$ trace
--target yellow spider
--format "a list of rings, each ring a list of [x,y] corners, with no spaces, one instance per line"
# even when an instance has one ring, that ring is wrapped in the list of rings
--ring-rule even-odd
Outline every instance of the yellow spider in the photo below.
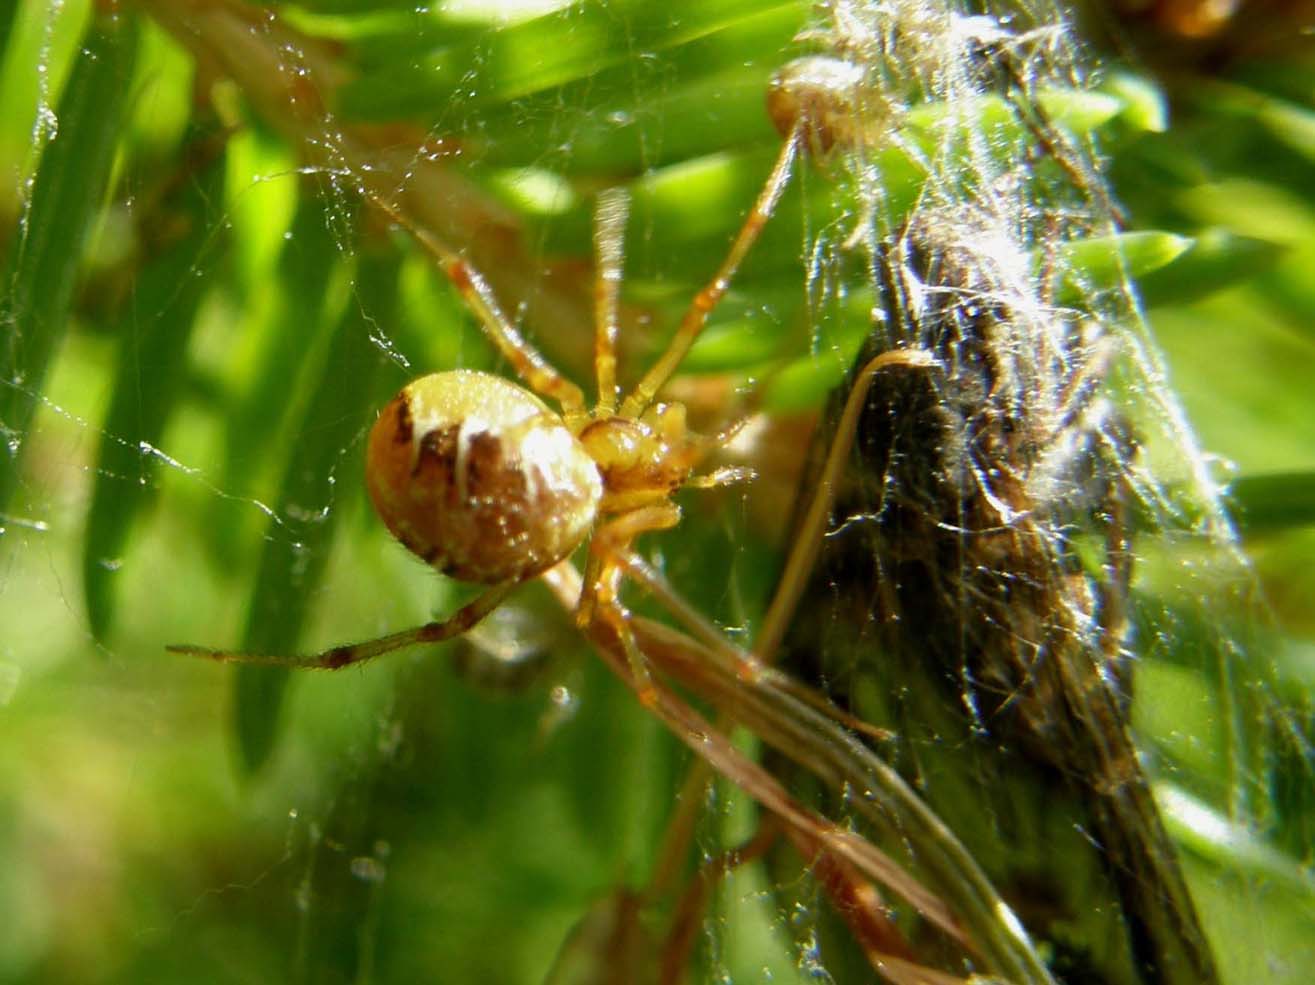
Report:
[[[652,684],[618,593],[637,536],[678,525],[682,513],[670,497],[682,487],[719,485],[746,477],[744,470],[722,469],[706,475],[694,474],[698,463],[737,432],[738,422],[711,437],[690,433],[683,404],[656,402],[656,395],[681,363],[781,198],[800,146],[799,130],[789,133],[770,174],[714,277],[691,301],[667,349],[624,398],[615,380],[618,295],[622,277],[622,244],[629,199],[616,189],[600,196],[593,229],[596,254],[594,360],[599,397],[590,410],[579,387],[559,374],[517,331],[476,269],[377,196],[373,202],[410,231],[439,262],[488,336],[530,389],[488,373],[458,369],[424,376],[408,384],[380,413],[367,442],[367,482],[372,503],[388,529],[403,545],[441,573],[490,588],[445,620],[310,655],[251,654],[187,645],[169,646],[170,651],[218,659],[299,667],[340,668],[416,643],[444,640],[463,633],[498,606],[516,586],[555,567],[589,539],[589,554],[576,620],[583,629],[600,620],[612,628],[625,651],[642,700],[653,703]]]

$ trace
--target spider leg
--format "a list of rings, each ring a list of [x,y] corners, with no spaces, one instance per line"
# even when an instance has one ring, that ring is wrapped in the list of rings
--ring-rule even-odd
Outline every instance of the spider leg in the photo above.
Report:
[[[489,286],[478,273],[460,257],[454,257],[444,264],[444,270],[468,306],[478,317],[487,335],[530,388],[557,401],[568,424],[585,416],[584,398],[580,388],[560,375],[520,334],[501,309]]]
[[[610,626],[620,643],[630,668],[634,688],[639,701],[646,707],[652,708],[658,699],[658,693],[644,656],[629,626],[629,613],[615,597],[619,586],[620,570],[614,569],[606,573],[604,582],[605,590],[599,592],[599,601],[595,609],[595,617]]]
[[[422,247],[437,261],[468,307],[477,317],[486,335],[531,389],[556,401],[569,425],[585,418],[584,396],[580,388],[560,375],[540,352],[527,342],[503,311],[488,283],[462,256],[412,221],[397,208],[376,195],[369,195],[372,203],[411,234]]]
[[[621,406],[620,417],[637,418],[649,405],[658,391],[680,364],[705,325],[709,315],[726,293],[729,283],[775,209],[788,182],[801,140],[797,126],[785,140],[774,167],[734,240],[731,247],[711,281],[695,296],[682,318],[668,348],[646,374]]]
[[[620,582],[626,571],[625,561],[630,543],[642,533],[673,528],[678,525],[681,515],[679,507],[670,502],[661,505],[641,507],[622,514],[602,525],[594,534],[590,544],[590,567],[596,576],[586,580],[577,615],[581,627],[586,628],[596,620],[606,623],[616,635],[626,657],[641,702],[651,707],[657,695],[647,664],[630,627],[630,614],[620,601]]]
[[[721,466],[709,473],[691,475],[685,480],[684,487],[705,489],[751,481],[756,477],[757,473],[751,467]],[[698,460],[710,452],[727,446],[749,423],[749,417],[741,416],[734,419],[715,434],[707,435],[687,434],[685,440],[696,451]]]
[[[602,588],[609,568],[619,570],[625,568],[631,542],[642,533],[670,529],[678,525],[681,515],[679,507],[669,502],[661,505],[641,507],[623,513],[601,524],[595,531],[591,540],[581,596],[576,611],[577,625],[583,629],[592,622],[594,609],[603,597]]]
[[[623,242],[630,201],[628,193],[621,187],[605,191],[599,196],[594,223],[594,246],[596,258],[596,276],[594,288],[595,312],[595,337],[594,360],[597,379],[598,402],[595,417],[600,418],[610,417],[615,413],[618,397],[616,382],[616,343],[618,332],[618,298],[623,275]]]
[[[706,489],[745,482],[753,480],[757,474],[753,469],[745,467],[726,466],[715,469],[712,473],[692,475],[685,481],[685,487],[692,488]]]
[[[458,610],[445,620],[437,621],[363,642],[337,646],[319,653],[307,655],[280,655],[236,652],[183,644],[168,645],[166,651],[216,660],[279,666],[300,669],[337,669],[366,661],[395,650],[416,644],[437,642],[459,636],[477,624],[503,601],[519,581],[507,581],[493,587]]]

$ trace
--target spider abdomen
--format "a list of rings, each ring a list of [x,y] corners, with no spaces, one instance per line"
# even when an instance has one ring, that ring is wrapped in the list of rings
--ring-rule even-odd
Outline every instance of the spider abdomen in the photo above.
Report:
[[[482,372],[460,370],[428,375],[409,383],[382,411],[370,434],[367,452],[367,482],[372,502],[387,527],[401,543],[439,571],[465,581],[489,584],[532,577],[568,556],[591,531],[602,495],[602,481],[594,461],[560,418],[533,395],[502,378]]]

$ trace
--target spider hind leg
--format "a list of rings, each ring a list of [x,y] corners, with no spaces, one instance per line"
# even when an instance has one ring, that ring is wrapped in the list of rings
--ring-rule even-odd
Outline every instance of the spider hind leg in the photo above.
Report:
[[[642,533],[674,528],[682,518],[679,507],[669,502],[659,505],[643,507],[624,513],[605,523],[596,531],[591,542],[584,591],[579,604],[577,619],[581,628],[586,628],[596,620],[608,625],[620,641],[636,685],[636,693],[643,704],[651,708],[657,700],[657,691],[648,668],[648,662],[638,644],[630,624],[630,614],[620,600],[621,581],[627,569],[626,562],[631,542]]]
[[[335,670],[370,660],[395,650],[418,644],[438,642],[456,637],[469,630],[495,609],[520,582],[516,580],[504,582],[489,589],[445,619],[358,643],[336,646],[322,652],[305,655],[279,655],[223,650],[184,644],[173,644],[166,647],[167,652],[202,657],[222,662],[237,662],[302,669],[322,669]]]

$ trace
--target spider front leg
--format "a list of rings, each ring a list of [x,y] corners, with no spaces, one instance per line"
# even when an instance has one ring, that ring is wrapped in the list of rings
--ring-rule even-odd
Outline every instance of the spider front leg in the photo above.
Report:
[[[503,310],[492,289],[481,274],[469,264],[461,254],[445,244],[427,230],[416,225],[401,209],[375,194],[367,193],[370,201],[390,218],[412,234],[421,247],[435,259],[466,305],[478,320],[486,336],[532,390],[557,402],[565,418],[577,424],[585,419],[584,399],[580,388],[562,376],[521,334]]]
[[[334,647],[316,654],[304,655],[280,655],[238,652],[183,644],[168,645],[166,651],[216,660],[277,666],[299,669],[337,669],[369,660],[392,651],[416,644],[440,642],[460,635],[472,628],[497,607],[520,581],[514,580],[496,585],[458,610],[445,620],[432,622],[371,640]]]
[[[693,298],[666,350],[652,366],[621,405],[619,413],[623,417],[638,418],[652,403],[658,392],[676,370],[706,325],[709,315],[725,295],[730,282],[775,210],[788,183],[793,165],[799,149],[799,131],[791,130],[779,153],[774,167],[715,275]]]

